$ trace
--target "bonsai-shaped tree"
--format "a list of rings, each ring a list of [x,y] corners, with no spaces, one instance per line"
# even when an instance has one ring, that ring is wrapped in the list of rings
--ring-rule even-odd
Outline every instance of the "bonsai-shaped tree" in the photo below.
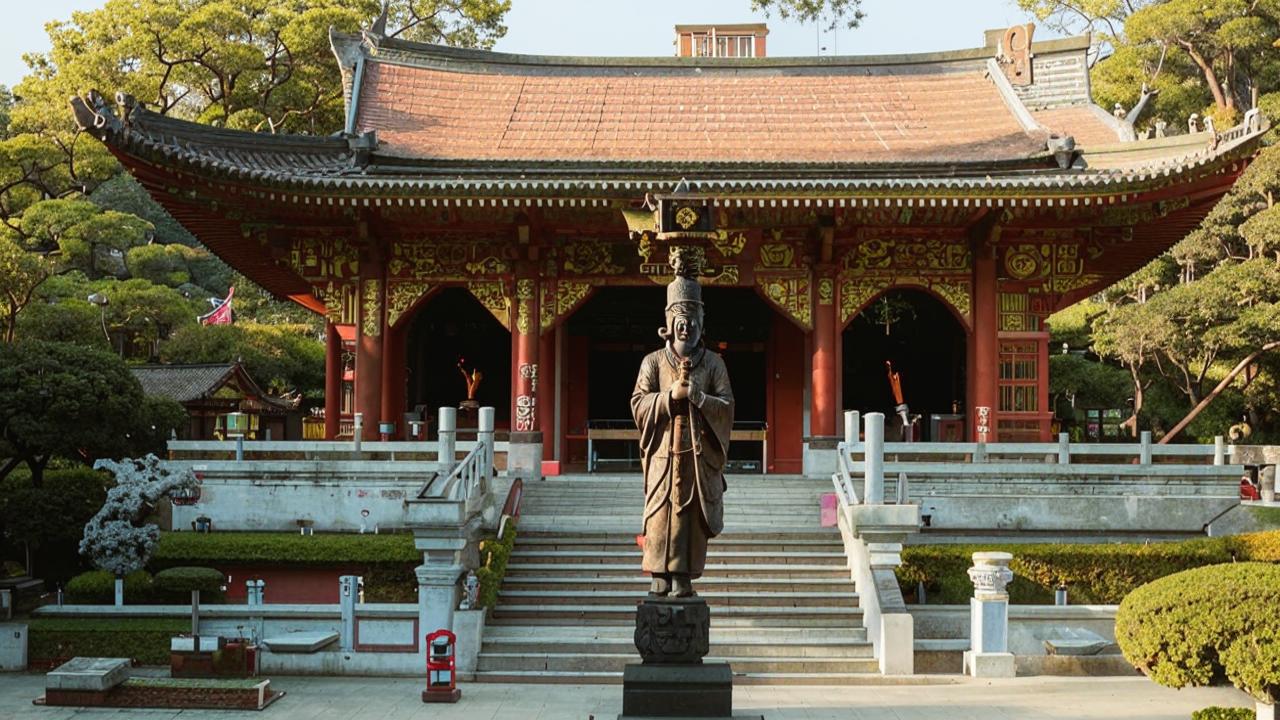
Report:
[[[1280,564],[1245,562],[1198,568],[1166,576],[1136,589],[1123,600],[1116,617],[1116,637],[1125,658],[1157,683],[1174,688],[1230,683],[1256,700],[1258,720],[1275,718],[1275,705],[1280,699],[1280,617],[1274,610],[1280,606]]]
[[[199,482],[191,468],[170,469],[152,454],[142,459],[126,459],[121,461],[99,460],[94,468],[108,470],[115,475],[117,485],[109,490],[104,505],[85,526],[84,535],[79,547],[80,553],[89,558],[93,565],[116,576],[116,604],[122,604],[123,576],[143,568],[154,551],[159,538],[159,529],[155,524],[142,524],[159,501],[180,491],[195,489]]]

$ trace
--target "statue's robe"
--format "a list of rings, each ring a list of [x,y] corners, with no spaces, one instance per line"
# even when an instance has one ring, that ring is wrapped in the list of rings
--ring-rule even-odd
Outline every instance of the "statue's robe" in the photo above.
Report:
[[[723,530],[723,495],[726,485],[723,474],[733,421],[734,403],[727,370],[721,357],[700,346],[691,359],[690,377],[692,386],[706,393],[700,408],[690,400],[674,400],[670,394],[679,377],[681,360],[669,346],[644,358],[631,399],[632,414],[640,433],[641,462],[645,479],[644,540],[643,571],[654,574],[688,573],[693,579],[701,575],[705,566],[707,541]]]

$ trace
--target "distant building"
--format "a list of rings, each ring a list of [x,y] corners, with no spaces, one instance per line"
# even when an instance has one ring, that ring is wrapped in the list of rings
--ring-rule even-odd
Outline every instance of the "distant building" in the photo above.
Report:
[[[251,432],[247,440],[301,440],[301,417],[296,403],[267,396],[239,363],[217,364],[167,365],[145,365],[132,367],[131,371],[139,381],[146,395],[171,399],[182,405],[187,411],[189,419],[186,427],[177,429],[181,439],[192,440],[224,439],[224,415],[238,411],[248,415]]]
[[[675,25],[677,57],[766,58],[766,37],[768,33],[767,25],[762,23],[750,24],[698,25]]]

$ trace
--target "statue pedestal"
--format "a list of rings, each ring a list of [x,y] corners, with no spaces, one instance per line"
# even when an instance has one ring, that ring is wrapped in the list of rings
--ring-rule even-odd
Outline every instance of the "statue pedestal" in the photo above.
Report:
[[[703,663],[702,659],[709,651],[710,612],[704,599],[695,596],[690,598],[646,598],[637,607],[635,643],[644,663],[627,664],[624,671],[623,711],[618,720],[639,720],[643,718],[719,718],[725,720],[748,720],[732,714],[732,672],[728,662]]]

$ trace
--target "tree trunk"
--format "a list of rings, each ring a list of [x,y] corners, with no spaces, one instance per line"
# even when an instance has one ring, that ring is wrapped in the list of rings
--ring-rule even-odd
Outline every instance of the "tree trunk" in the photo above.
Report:
[[[1122,425],[1126,425],[1130,427],[1131,435],[1135,438],[1139,436],[1138,423],[1139,416],[1143,403],[1143,385],[1136,366],[1131,364],[1129,368],[1134,385],[1134,401],[1133,412],[1130,418],[1126,419]]]
[[[29,457],[26,462],[31,472],[31,481],[32,487],[37,488],[42,487],[43,483],[43,474],[51,456],[46,455],[42,459],[36,456]]]
[[[1280,346],[1280,341],[1273,341],[1264,345],[1239,362],[1207,396],[1202,400],[1173,428],[1164,437],[1159,440],[1159,444],[1166,444],[1180,432],[1229,386],[1240,373],[1247,368],[1263,354],[1275,348]]]
[[[1210,63],[1190,43],[1182,42],[1181,43],[1197,66],[1201,69],[1214,99],[1215,105],[1220,109],[1227,109],[1233,107],[1233,99],[1229,100],[1224,94],[1222,88]]]
[[[0,480],[2,480],[10,474],[16,467],[22,463],[22,459],[18,457],[14,457],[8,459],[0,468]]]

